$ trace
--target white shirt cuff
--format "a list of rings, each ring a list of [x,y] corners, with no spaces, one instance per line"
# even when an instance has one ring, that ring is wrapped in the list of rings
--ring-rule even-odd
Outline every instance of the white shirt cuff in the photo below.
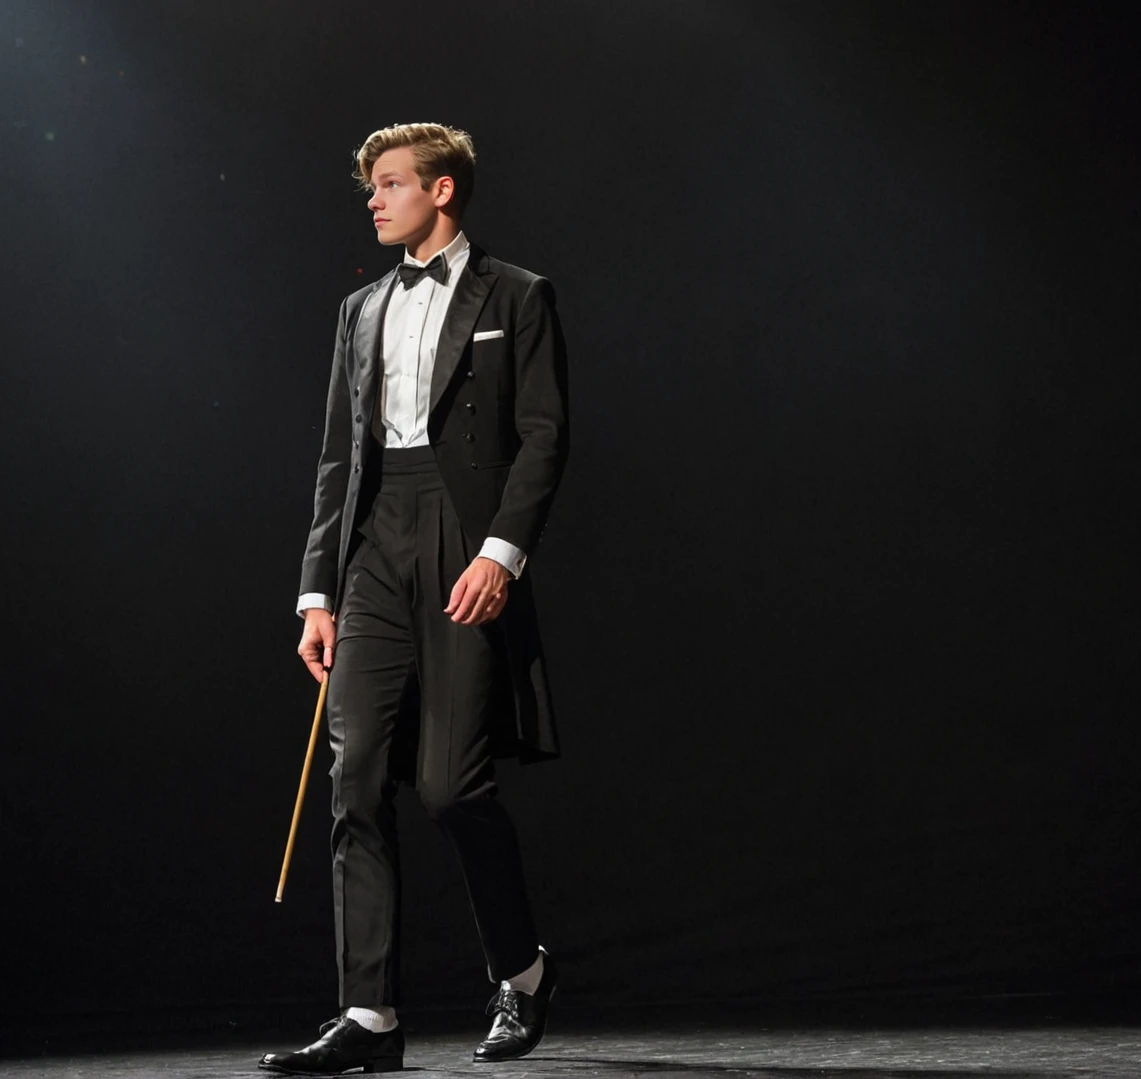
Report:
[[[327,611],[331,612],[333,607],[332,598],[326,594],[316,593],[306,593],[299,596],[297,606],[297,614],[303,617],[305,608],[321,608]]]
[[[484,542],[478,556],[491,559],[503,566],[515,579],[519,578],[523,570],[527,557],[521,550],[505,540],[492,537],[488,537]]]

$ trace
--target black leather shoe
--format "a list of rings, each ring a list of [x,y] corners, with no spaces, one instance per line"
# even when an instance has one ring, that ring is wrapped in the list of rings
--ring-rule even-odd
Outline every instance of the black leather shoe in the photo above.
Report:
[[[402,1070],[405,1044],[402,1027],[383,1033],[370,1032],[351,1019],[343,1016],[325,1023],[320,1029],[321,1037],[311,1045],[297,1052],[267,1053],[260,1059],[259,1068],[272,1072],[288,1074],[339,1074],[349,1069],[362,1068],[362,1074]]]
[[[545,949],[539,948],[543,956],[544,969],[537,991],[533,996],[523,992],[501,988],[489,1003],[486,1013],[495,1017],[487,1038],[478,1046],[473,1055],[474,1062],[496,1062],[514,1059],[527,1055],[538,1045],[544,1034],[550,1002],[555,990],[558,977],[557,965]]]

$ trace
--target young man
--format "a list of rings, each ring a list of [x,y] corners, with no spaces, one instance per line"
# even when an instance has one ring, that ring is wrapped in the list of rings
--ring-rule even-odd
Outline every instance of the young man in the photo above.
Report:
[[[290,1074],[396,1070],[402,1066],[404,1038],[398,1022],[399,870],[394,802],[397,781],[410,782],[457,852],[492,981],[500,986],[488,1009],[495,1020],[473,1059],[484,1063],[521,1057],[539,1044],[557,977],[555,962],[540,946],[528,903],[515,829],[497,798],[493,758],[513,755],[524,762],[558,757],[559,749],[526,562],[536,548],[563,471],[568,448],[567,364],[553,289],[546,279],[491,257],[464,236],[460,219],[473,190],[475,150],[467,133],[437,124],[405,124],[376,131],[358,152],[359,172],[380,244],[405,246],[403,262],[380,280],[348,297],[341,305],[309,538],[303,562],[298,610],[306,619],[298,652],[318,681],[329,668],[327,714],[334,757],[332,842],[336,945],[342,1014],[306,1049],[263,1056],[261,1068]]]

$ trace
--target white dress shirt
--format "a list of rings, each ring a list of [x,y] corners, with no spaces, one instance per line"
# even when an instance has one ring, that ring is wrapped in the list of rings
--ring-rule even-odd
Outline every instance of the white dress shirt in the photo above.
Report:
[[[383,378],[375,408],[384,428],[384,445],[390,449],[429,445],[427,429],[431,382],[439,335],[458,280],[469,258],[470,245],[461,230],[442,251],[448,274],[443,284],[425,274],[410,288],[405,289],[398,279],[394,284],[385,316],[383,331]],[[525,553],[505,540],[487,536],[479,554],[498,562],[515,578],[519,577],[526,561]],[[298,614],[311,606],[332,610],[332,597],[318,593],[304,593],[298,599]],[[403,262],[423,267],[428,262],[415,259],[406,249]]]

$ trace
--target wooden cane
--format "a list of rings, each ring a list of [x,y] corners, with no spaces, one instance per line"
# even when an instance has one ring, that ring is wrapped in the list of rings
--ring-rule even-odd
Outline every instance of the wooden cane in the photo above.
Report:
[[[282,868],[275,899],[275,903],[281,903],[288,870],[294,845],[307,784],[319,730],[322,711],[325,701],[328,687],[329,671],[324,670],[309,741],[285,852]]]

